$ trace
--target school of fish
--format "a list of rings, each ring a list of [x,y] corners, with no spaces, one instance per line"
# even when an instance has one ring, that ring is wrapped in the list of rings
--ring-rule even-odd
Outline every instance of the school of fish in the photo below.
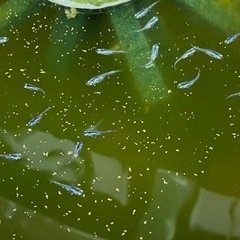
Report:
[[[185,51],[181,56],[179,56],[173,64],[173,68],[176,69],[180,62],[195,55],[199,53],[207,55],[207,56],[216,60],[223,60],[223,55],[217,51],[212,49],[197,46],[189,44],[190,48]],[[121,69],[117,69],[113,70],[110,70],[106,72],[98,74],[98,75],[91,78],[85,83],[88,86],[95,86],[113,75],[121,72]],[[74,185],[70,185],[51,179],[50,182],[51,183],[58,186],[65,190],[69,193],[73,195],[80,196],[84,196],[84,191],[78,187]],[[118,131],[113,129],[101,130],[96,129],[96,125],[95,127],[91,127],[83,131],[83,137],[91,137],[95,138]],[[159,44],[156,43],[151,46],[149,61],[144,65],[138,67],[150,68],[154,65],[157,58],[159,54]],[[197,67],[197,74],[193,79],[181,82],[178,83],[176,87],[179,89],[188,89],[191,87],[199,80],[201,71]],[[33,127],[37,124],[39,124],[42,118],[46,115],[49,110],[54,108],[54,106],[49,106],[44,110],[30,120],[26,125],[28,127]],[[72,150],[72,154],[67,164],[70,164],[80,156],[84,145],[82,141],[77,141],[73,149]],[[119,50],[103,48],[98,48],[94,51],[98,54],[107,56],[117,54],[124,54],[128,52],[125,50]],[[146,7],[133,15],[134,18],[139,19],[147,16],[148,13],[158,4],[160,0],[157,0],[150,5]],[[145,25],[141,28],[135,30],[136,34],[140,32],[148,30],[154,27],[159,20],[158,16],[154,16],[146,21]],[[20,160],[24,158],[23,153],[1,153],[0,158],[6,159],[10,161]],[[46,95],[45,91],[42,88],[31,83],[25,83],[24,86],[25,89],[35,92],[40,92],[44,98]],[[224,39],[224,44],[228,45],[238,40],[240,36],[240,33],[236,33]],[[5,36],[0,36],[0,44],[4,44],[8,42],[9,38]],[[235,93],[230,94],[225,98],[227,99],[240,96],[240,91]]]

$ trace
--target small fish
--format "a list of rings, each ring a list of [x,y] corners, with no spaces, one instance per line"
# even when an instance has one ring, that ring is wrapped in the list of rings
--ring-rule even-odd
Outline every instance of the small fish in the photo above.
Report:
[[[5,37],[0,37],[0,44],[1,44],[5,43],[9,41],[9,38],[4,36]]]
[[[4,158],[8,160],[18,160],[22,158],[22,154],[20,153],[11,153],[9,154],[0,154],[0,157]]]
[[[228,99],[232,97],[239,97],[240,96],[240,92],[236,92],[238,93],[234,93],[229,95],[224,99]]]
[[[193,50],[194,48],[196,52],[201,52],[211,57],[219,60],[223,59],[223,55],[220,53],[210,49],[206,49],[195,46],[192,46]]]
[[[240,33],[236,33],[236,34],[230,36],[226,38],[227,39],[223,42],[226,44],[229,44],[237,40],[237,38],[239,38],[240,37]]]
[[[108,133],[114,132],[117,130],[106,130],[102,131],[91,129],[93,130],[85,130],[83,133],[84,136],[91,137],[95,137]]]
[[[78,157],[82,149],[83,145],[84,144],[80,141],[78,141],[75,146],[72,152],[72,158],[71,156],[70,160],[69,160],[64,164],[70,164],[74,159]]]
[[[41,113],[32,119],[27,123],[27,126],[31,127],[40,122],[40,121],[44,114],[52,108],[53,107],[49,107],[47,108]]]
[[[178,84],[177,87],[177,88],[181,89],[185,89],[189,88],[199,79],[200,75],[200,69],[198,69],[198,73],[196,77],[193,79],[189,81],[185,81]]]
[[[92,78],[86,82],[86,85],[89,86],[93,86],[103,81],[105,78],[110,76],[121,71],[122,70],[111,70],[111,71],[103,73]]]
[[[149,29],[155,25],[158,20],[158,18],[159,17],[155,16],[153,17],[148,21],[144,27],[140,29],[135,31],[136,32],[144,31]]]
[[[77,157],[78,157],[81,150],[82,150],[83,144],[81,141],[78,141],[75,146],[73,150],[72,157],[72,159],[70,160],[72,160]]]
[[[137,19],[144,17],[159,1],[160,0],[156,1],[147,7],[134,14],[134,17]]]
[[[71,185],[64,184],[54,180],[50,180],[50,182],[55,184],[61,187],[67,191],[71,194],[73,195],[82,196],[84,194],[83,190],[75,186],[69,186]]]
[[[188,50],[181,56],[176,60],[174,64],[174,68],[176,69],[176,65],[178,62],[191,56],[196,52],[196,48],[195,50],[193,47]]]
[[[44,97],[45,97],[45,91],[38,87],[34,85],[27,83],[24,85],[24,88],[32,91],[38,91],[42,92]]]
[[[157,57],[159,52],[159,48],[158,44],[154,44],[151,51],[150,57],[150,61],[146,64],[143,66],[146,68],[148,68],[152,67],[154,62]]]
[[[96,48],[96,53],[103,55],[110,55],[117,54],[126,53],[126,51],[122,50],[113,50],[109,49],[99,48],[97,50]]]

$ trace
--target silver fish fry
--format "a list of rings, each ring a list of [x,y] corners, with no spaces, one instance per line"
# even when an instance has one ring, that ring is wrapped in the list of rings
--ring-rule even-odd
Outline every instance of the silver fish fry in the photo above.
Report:
[[[74,148],[72,152],[72,158],[71,156],[70,160],[69,160],[64,164],[70,164],[74,159],[78,157],[82,149],[83,145],[84,144],[80,141],[78,141],[74,147]]]
[[[49,107],[47,108],[42,112],[38,115],[32,119],[27,123],[27,126],[31,127],[40,122],[40,121],[46,112],[47,112],[52,108],[54,107]]]
[[[86,82],[86,85],[89,86],[96,86],[94,85],[98,84],[104,80],[105,78],[110,76],[121,71],[122,70],[111,70],[111,71],[103,73],[92,78]]]
[[[0,154],[0,157],[3,158],[7,159],[8,160],[18,160],[22,158],[22,154],[20,153],[11,153],[7,154]]]
[[[115,132],[117,130],[107,130],[99,131],[101,130],[96,130],[92,129],[94,130],[85,130],[83,133],[84,136],[91,137],[97,137],[107,133]]]
[[[75,158],[78,157],[79,154],[82,149],[83,145],[84,144],[80,141],[78,141],[75,146],[73,150],[72,157],[73,160]]]
[[[147,30],[151,28],[155,25],[158,20],[158,18],[159,17],[155,16],[153,17],[147,22],[145,26],[140,29],[135,31],[135,32],[139,32]]]
[[[189,81],[185,81],[178,84],[177,87],[177,88],[182,89],[187,89],[189,88],[199,79],[200,75],[200,69],[198,69],[198,73],[196,77],[193,79]]]
[[[196,49],[194,49],[193,47],[189,49],[175,61],[174,66],[175,70],[176,68],[176,64],[180,61],[187,58],[192,56],[196,51]]]
[[[44,97],[45,97],[45,91],[42,89],[32,84],[26,83],[24,84],[24,88],[32,91],[38,91],[42,92]]]
[[[240,37],[240,33],[236,33],[236,34],[230,36],[225,39],[224,43],[228,45],[229,44],[235,41]]]
[[[223,59],[223,55],[220,53],[214,50],[210,49],[201,48],[197,46],[193,46],[192,44],[192,48],[195,49],[196,52],[201,52],[211,57],[216,59],[221,60]]]
[[[150,58],[149,62],[144,65],[145,68],[149,68],[153,66],[154,62],[156,59],[158,55],[159,51],[159,46],[158,44],[154,44],[151,50],[150,57]]]
[[[238,93],[234,93],[229,95],[224,99],[228,99],[234,97],[239,97],[240,96],[240,92],[236,92]]]
[[[1,44],[5,43],[9,41],[9,38],[4,36],[2,37],[0,37],[0,44]]]
[[[98,48],[97,50],[96,48],[96,53],[100,54],[101,55],[108,55],[119,54],[126,53],[126,51],[122,50],[114,50],[102,48]]]
[[[65,184],[59,182],[54,180],[50,180],[50,182],[55,184],[61,187],[67,191],[71,194],[73,195],[82,196],[84,193],[84,191],[78,187]]]
[[[160,0],[156,1],[147,7],[134,14],[134,17],[137,19],[141,18],[147,15],[148,12],[158,3],[160,2],[158,1]]]

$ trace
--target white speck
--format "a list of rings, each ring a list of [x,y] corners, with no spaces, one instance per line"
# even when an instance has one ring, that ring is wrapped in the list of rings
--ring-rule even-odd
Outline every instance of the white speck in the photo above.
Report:
[[[133,209],[132,214],[135,215],[136,211],[136,209]]]

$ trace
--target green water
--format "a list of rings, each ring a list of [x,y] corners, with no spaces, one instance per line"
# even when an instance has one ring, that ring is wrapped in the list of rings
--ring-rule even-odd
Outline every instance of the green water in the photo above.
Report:
[[[1,98],[0,139],[0,153],[23,153],[23,158],[15,162],[0,158],[0,231],[1,239],[60,239],[127,239],[131,240],[140,239],[173,239],[177,240],[194,239],[239,239],[239,211],[240,205],[239,164],[240,97],[225,98],[229,95],[240,91],[239,75],[240,41],[227,45],[223,43],[227,35],[218,28],[193,14],[174,1],[163,0],[149,13],[159,17],[158,23],[152,28],[143,33],[151,47],[156,42],[160,48],[158,57],[155,63],[168,90],[168,96],[152,104],[144,102],[125,55],[102,56],[95,52],[95,48],[111,48],[122,49],[107,10],[95,13],[82,12],[73,19],[67,19],[64,13],[64,9],[46,1],[37,1],[19,17],[10,14],[9,23],[1,26],[0,35],[9,37],[9,42],[0,45],[1,60],[0,73],[1,84],[0,91]],[[173,66],[175,60],[191,47],[191,44],[218,51],[224,55],[223,61],[199,53],[178,63],[175,70]],[[114,69],[123,70],[95,86],[86,86],[86,82],[94,76]],[[117,130],[111,133],[94,138],[83,136],[83,131],[96,124],[98,130]],[[50,182],[52,180],[81,188],[84,192],[83,196],[72,195],[62,188]],[[176,84],[195,78],[198,67],[201,72],[199,80],[189,89],[178,89]],[[78,157],[68,164],[73,149],[77,141],[82,141],[84,147]],[[39,123],[30,128],[26,126],[29,121],[48,107],[53,107],[44,115]],[[40,91],[35,93],[23,87],[25,83],[30,83],[42,88],[47,94],[44,98]],[[140,10],[145,4],[136,1],[125,6]],[[150,19],[146,16],[138,21],[142,26]],[[167,36],[162,34],[163,27],[167,33]],[[2,6],[9,1],[1,1]]]

